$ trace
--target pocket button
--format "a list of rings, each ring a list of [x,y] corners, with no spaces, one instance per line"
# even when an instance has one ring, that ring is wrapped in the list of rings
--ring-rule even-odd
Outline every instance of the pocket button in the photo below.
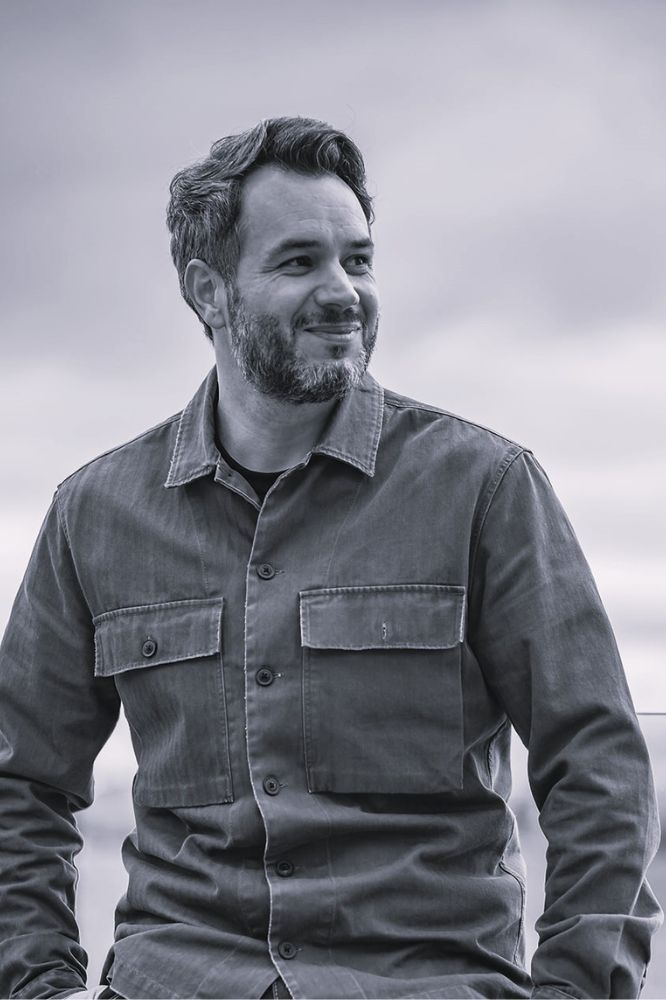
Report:
[[[145,658],[150,658],[156,654],[157,648],[157,642],[149,636],[143,643],[142,648],[142,653]]]

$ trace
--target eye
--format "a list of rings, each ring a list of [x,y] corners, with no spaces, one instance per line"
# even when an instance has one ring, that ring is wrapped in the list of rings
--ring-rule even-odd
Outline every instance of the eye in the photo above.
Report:
[[[360,254],[355,254],[348,258],[345,263],[348,270],[358,273],[363,273],[372,270],[372,259],[370,255],[362,253]]]
[[[312,262],[311,258],[306,255],[299,255],[286,260],[281,263],[281,268],[301,269],[306,268],[311,266]]]

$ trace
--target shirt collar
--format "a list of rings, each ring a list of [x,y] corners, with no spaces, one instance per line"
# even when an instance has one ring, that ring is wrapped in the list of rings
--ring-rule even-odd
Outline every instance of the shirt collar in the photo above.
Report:
[[[369,476],[373,476],[383,417],[383,389],[367,372],[357,387],[344,397],[335,409],[321,439],[311,452],[331,456],[354,466]],[[213,368],[181,414],[169,470],[164,486],[168,488],[185,485],[216,470],[221,458],[215,440],[215,413],[218,387],[216,369]]]
[[[215,470],[220,459],[219,452],[215,443],[215,412],[217,392],[217,369],[213,368],[183,411],[180,416],[175,444],[173,449],[169,471],[164,486],[169,487],[182,486]]]
[[[376,456],[382,428],[384,393],[382,388],[369,373],[366,373],[358,386],[343,398],[333,412],[320,441],[313,449],[313,453],[326,454],[355,466],[370,477],[374,476]]]

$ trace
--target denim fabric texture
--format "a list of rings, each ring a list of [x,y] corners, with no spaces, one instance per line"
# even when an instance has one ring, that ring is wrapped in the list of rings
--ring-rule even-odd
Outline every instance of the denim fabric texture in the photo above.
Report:
[[[86,961],[74,919],[75,856],[81,845],[72,815],[93,800],[92,762],[115,725],[122,701],[139,765],[133,787],[136,825],[122,846],[130,884],[117,909],[116,938],[105,968],[114,989],[126,997],[260,998],[279,975],[293,997],[636,997],[661,913],[644,877],[658,842],[658,820],[649,763],[612,633],[585,559],[549,481],[529,450],[472,423],[382,389],[370,376],[338,405],[318,445],[299,465],[281,474],[261,504],[250,485],[221,458],[215,443],[216,374],[212,371],[183,413],[89,463],[60,485],[41,530],[3,641],[0,669],[0,774],[2,865],[0,888],[0,996],[43,997],[84,986]],[[545,909],[530,977],[524,966],[525,875],[510,795],[510,724],[528,747],[531,786],[549,843]]]

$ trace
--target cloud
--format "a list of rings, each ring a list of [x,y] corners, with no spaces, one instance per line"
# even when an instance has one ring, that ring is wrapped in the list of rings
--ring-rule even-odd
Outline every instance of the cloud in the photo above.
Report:
[[[300,2],[233,4],[63,0],[58,4],[9,0],[0,9],[0,74],[5,100],[0,114],[5,153],[0,166],[5,240],[0,245],[3,427],[13,427],[6,443],[0,523],[11,540],[0,586],[0,610],[7,607],[54,484],[88,458],[180,409],[213,360],[198,326],[179,296],[163,218],[169,180],[178,167],[203,155],[212,140],[271,114],[300,113],[328,119],[351,132],[365,152],[377,209],[378,275],[383,293],[382,338],[374,369],[392,387],[488,424],[534,448],[556,484],[627,639],[637,651],[636,677],[650,659],[640,635],[660,636],[660,570],[665,556],[661,524],[666,490],[662,454],[665,425],[662,381],[666,311],[666,137],[661,122],[666,93],[663,47],[666,7],[641,0],[631,2],[563,2],[485,4],[338,0],[334,6]]]

